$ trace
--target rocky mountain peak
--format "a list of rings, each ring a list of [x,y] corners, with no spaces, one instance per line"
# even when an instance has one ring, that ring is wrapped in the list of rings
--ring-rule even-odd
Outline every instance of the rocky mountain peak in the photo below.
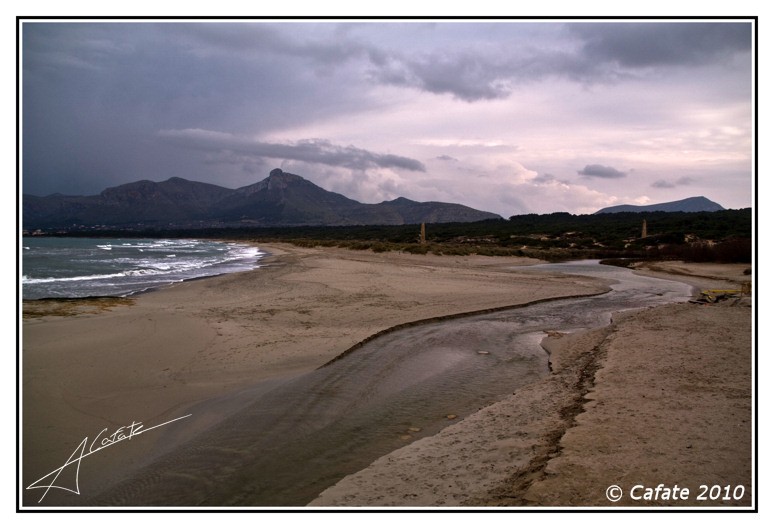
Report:
[[[264,180],[267,189],[285,189],[291,183],[304,181],[304,179],[300,176],[285,172],[281,168],[276,168],[269,173],[269,177]]]

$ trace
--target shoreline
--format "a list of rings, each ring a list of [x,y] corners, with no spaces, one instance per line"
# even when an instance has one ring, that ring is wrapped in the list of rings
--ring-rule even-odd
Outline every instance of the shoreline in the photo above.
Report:
[[[180,284],[194,281],[211,279],[232,273],[236,273],[254,270],[261,267],[260,262],[265,258],[271,257],[268,252],[263,252],[261,256],[257,258],[252,269],[241,270],[233,272],[219,272],[214,274],[189,277],[177,280],[168,280],[170,282],[146,287],[139,290],[130,291],[123,294],[103,295],[90,295],[74,297],[54,297],[32,298],[21,298],[20,300],[23,304],[28,303],[63,302],[68,302],[72,303],[109,300],[132,299],[142,295],[171,287]],[[256,243],[223,239],[219,242],[226,244],[236,244],[247,247],[252,247],[259,248]],[[220,266],[225,263],[219,263]]]

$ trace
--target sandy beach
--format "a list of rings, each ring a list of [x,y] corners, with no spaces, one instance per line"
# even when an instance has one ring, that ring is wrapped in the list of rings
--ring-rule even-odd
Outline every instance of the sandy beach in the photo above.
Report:
[[[22,482],[27,486],[63,464],[85,437],[90,443],[137,421],[147,428],[184,416],[203,402],[209,412],[182,419],[178,437],[160,436],[159,429],[90,456],[80,467],[81,499],[94,495],[225,417],[239,407],[239,391],[258,381],[278,380],[317,368],[376,333],[411,322],[528,303],[537,300],[605,292],[607,285],[596,279],[523,272],[534,260],[514,258],[421,256],[328,249],[305,249],[274,243],[265,247],[271,254],[260,269],[180,284],[118,303],[87,303],[64,307],[56,302],[25,303],[22,340]],[[748,303],[706,305],[676,304],[622,316],[609,327],[578,335],[548,335],[543,345],[550,352],[553,371],[549,377],[429,437],[413,442],[322,493],[314,506],[428,506],[611,505],[604,495],[606,486],[616,483],[625,489],[641,479],[647,485],[673,482],[694,489],[701,484],[743,486],[748,494],[733,504],[750,505],[751,310]],[[741,274],[744,267],[702,268],[674,264],[649,273],[683,277],[698,288],[727,288],[751,277]],[[23,503],[28,506],[67,504],[75,495],[53,488],[39,504],[42,489],[24,490]],[[618,431],[617,441],[601,437],[607,427]]]

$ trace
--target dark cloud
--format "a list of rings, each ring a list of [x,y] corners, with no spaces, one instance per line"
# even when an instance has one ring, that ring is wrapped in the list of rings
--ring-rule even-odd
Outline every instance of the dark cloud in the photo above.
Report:
[[[354,108],[366,103],[357,94],[350,72],[343,69],[350,57],[362,54],[356,44],[296,35],[298,26],[290,25],[286,32],[271,24],[29,24],[24,29],[24,77],[47,97],[61,105],[80,105],[79,112],[93,112],[152,124],[154,129],[199,127],[213,130],[254,131],[256,126],[266,130],[304,122],[311,114],[317,118],[340,113],[347,104]],[[338,65],[339,84],[319,82],[321,72],[331,72],[332,64]],[[293,100],[293,113],[284,105],[271,104]],[[128,110],[132,116],[121,115]]]
[[[262,163],[265,158],[288,160],[325,165],[363,171],[376,168],[390,168],[421,172],[425,172],[425,166],[419,161],[406,157],[390,154],[382,154],[351,146],[340,146],[323,139],[309,139],[287,144],[260,142],[226,133],[207,131],[199,129],[188,129],[184,130],[164,130],[159,132],[159,137],[177,145],[215,155],[209,158],[210,162],[239,164],[244,165],[252,160]]]
[[[406,55],[371,49],[366,53],[371,61],[370,78],[376,82],[409,87],[436,94],[450,94],[459,99],[470,102],[508,97],[517,86],[553,77],[566,78],[584,83],[613,82],[634,77],[639,68],[699,66],[751,50],[751,25],[747,23],[617,23],[599,24],[578,22],[567,24],[569,34],[580,41],[580,47],[572,51],[559,45],[534,47],[520,43],[517,47],[495,46],[457,50],[441,49]],[[515,23],[514,31],[524,28]]]
[[[582,40],[581,56],[591,62],[612,62],[625,67],[682,66],[700,65],[741,52],[749,52],[751,48],[751,23],[714,22],[689,22],[685,23],[574,23],[568,25],[570,32]]]
[[[612,167],[598,164],[593,164],[587,165],[581,170],[577,171],[579,175],[590,178],[594,177],[612,179],[622,178],[626,176],[627,172],[620,171]]]
[[[363,53],[346,45],[344,37],[332,38],[327,46],[320,30],[301,33],[298,25],[283,26],[285,32],[270,24],[25,23],[22,30],[24,191],[41,195],[56,192],[84,194],[101,191],[105,187],[143,178],[162,179],[172,175],[239,186],[239,175],[213,172],[213,165],[204,165],[157,141],[156,131],[164,129],[191,129],[224,130],[236,134],[263,135],[316,120],[356,113],[370,104],[362,88],[361,76],[346,68],[350,57]],[[370,163],[402,163],[383,158]],[[321,83],[321,78],[333,74],[336,65],[334,78]]]
[[[510,81],[513,71],[504,64],[470,52],[464,52],[457,54],[438,53],[427,55],[419,59],[411,59],[395,56],[391,60],[383,62],[371,71],[371,77],[378,82],[415,88],[435,94],[451,94],[459,99],[470,102],[480,100],[503,98],[510,94]]]
[[[187,43],[189,52],[201,56],[224,56],[236,54],[253,54],[256,58],[268,54],[279,56],[299,58],[330,67],[340,66],[350,60],[363,57],[369,53],[370,47],[358,40],[348,36],[344,29],[348,24],[274,24],[260,23],[226,24],[209,23],[209,24],[173,25],[172,31],[182,42]]]
[[[438,158],[436,159],[444,161],[456,162],[459,160],[449,155],[441,155],[436,157]]]
[[[651,187],[657,188],[666,189],[674,188],[680,186],[687,186],[693,184],[696,180],[690,177],[683,177],[673,181],[662,179],[656,181],[651,184]]]

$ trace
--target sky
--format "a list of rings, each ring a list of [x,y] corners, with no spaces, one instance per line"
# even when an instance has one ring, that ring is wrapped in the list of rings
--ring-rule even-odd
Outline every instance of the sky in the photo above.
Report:
[[[337,23],[313,19],[285,22],[255,19],[224,22],[193,20],[163,21],[24,21],[21,33],[21,116],[22,193],[95,195],[105,188],[144,179],[156,181],[177,177],[235,188],[261,181],[276,166],[361,202],[375,203],[403,196],[414,200],[454,202],[505,216],[562,211],[580,214],[619,204],[652,204],[703,195],[729,209],[753,206],[753,30],[750,20],[529,20],[525,19],[397,21],[367,19]]]

